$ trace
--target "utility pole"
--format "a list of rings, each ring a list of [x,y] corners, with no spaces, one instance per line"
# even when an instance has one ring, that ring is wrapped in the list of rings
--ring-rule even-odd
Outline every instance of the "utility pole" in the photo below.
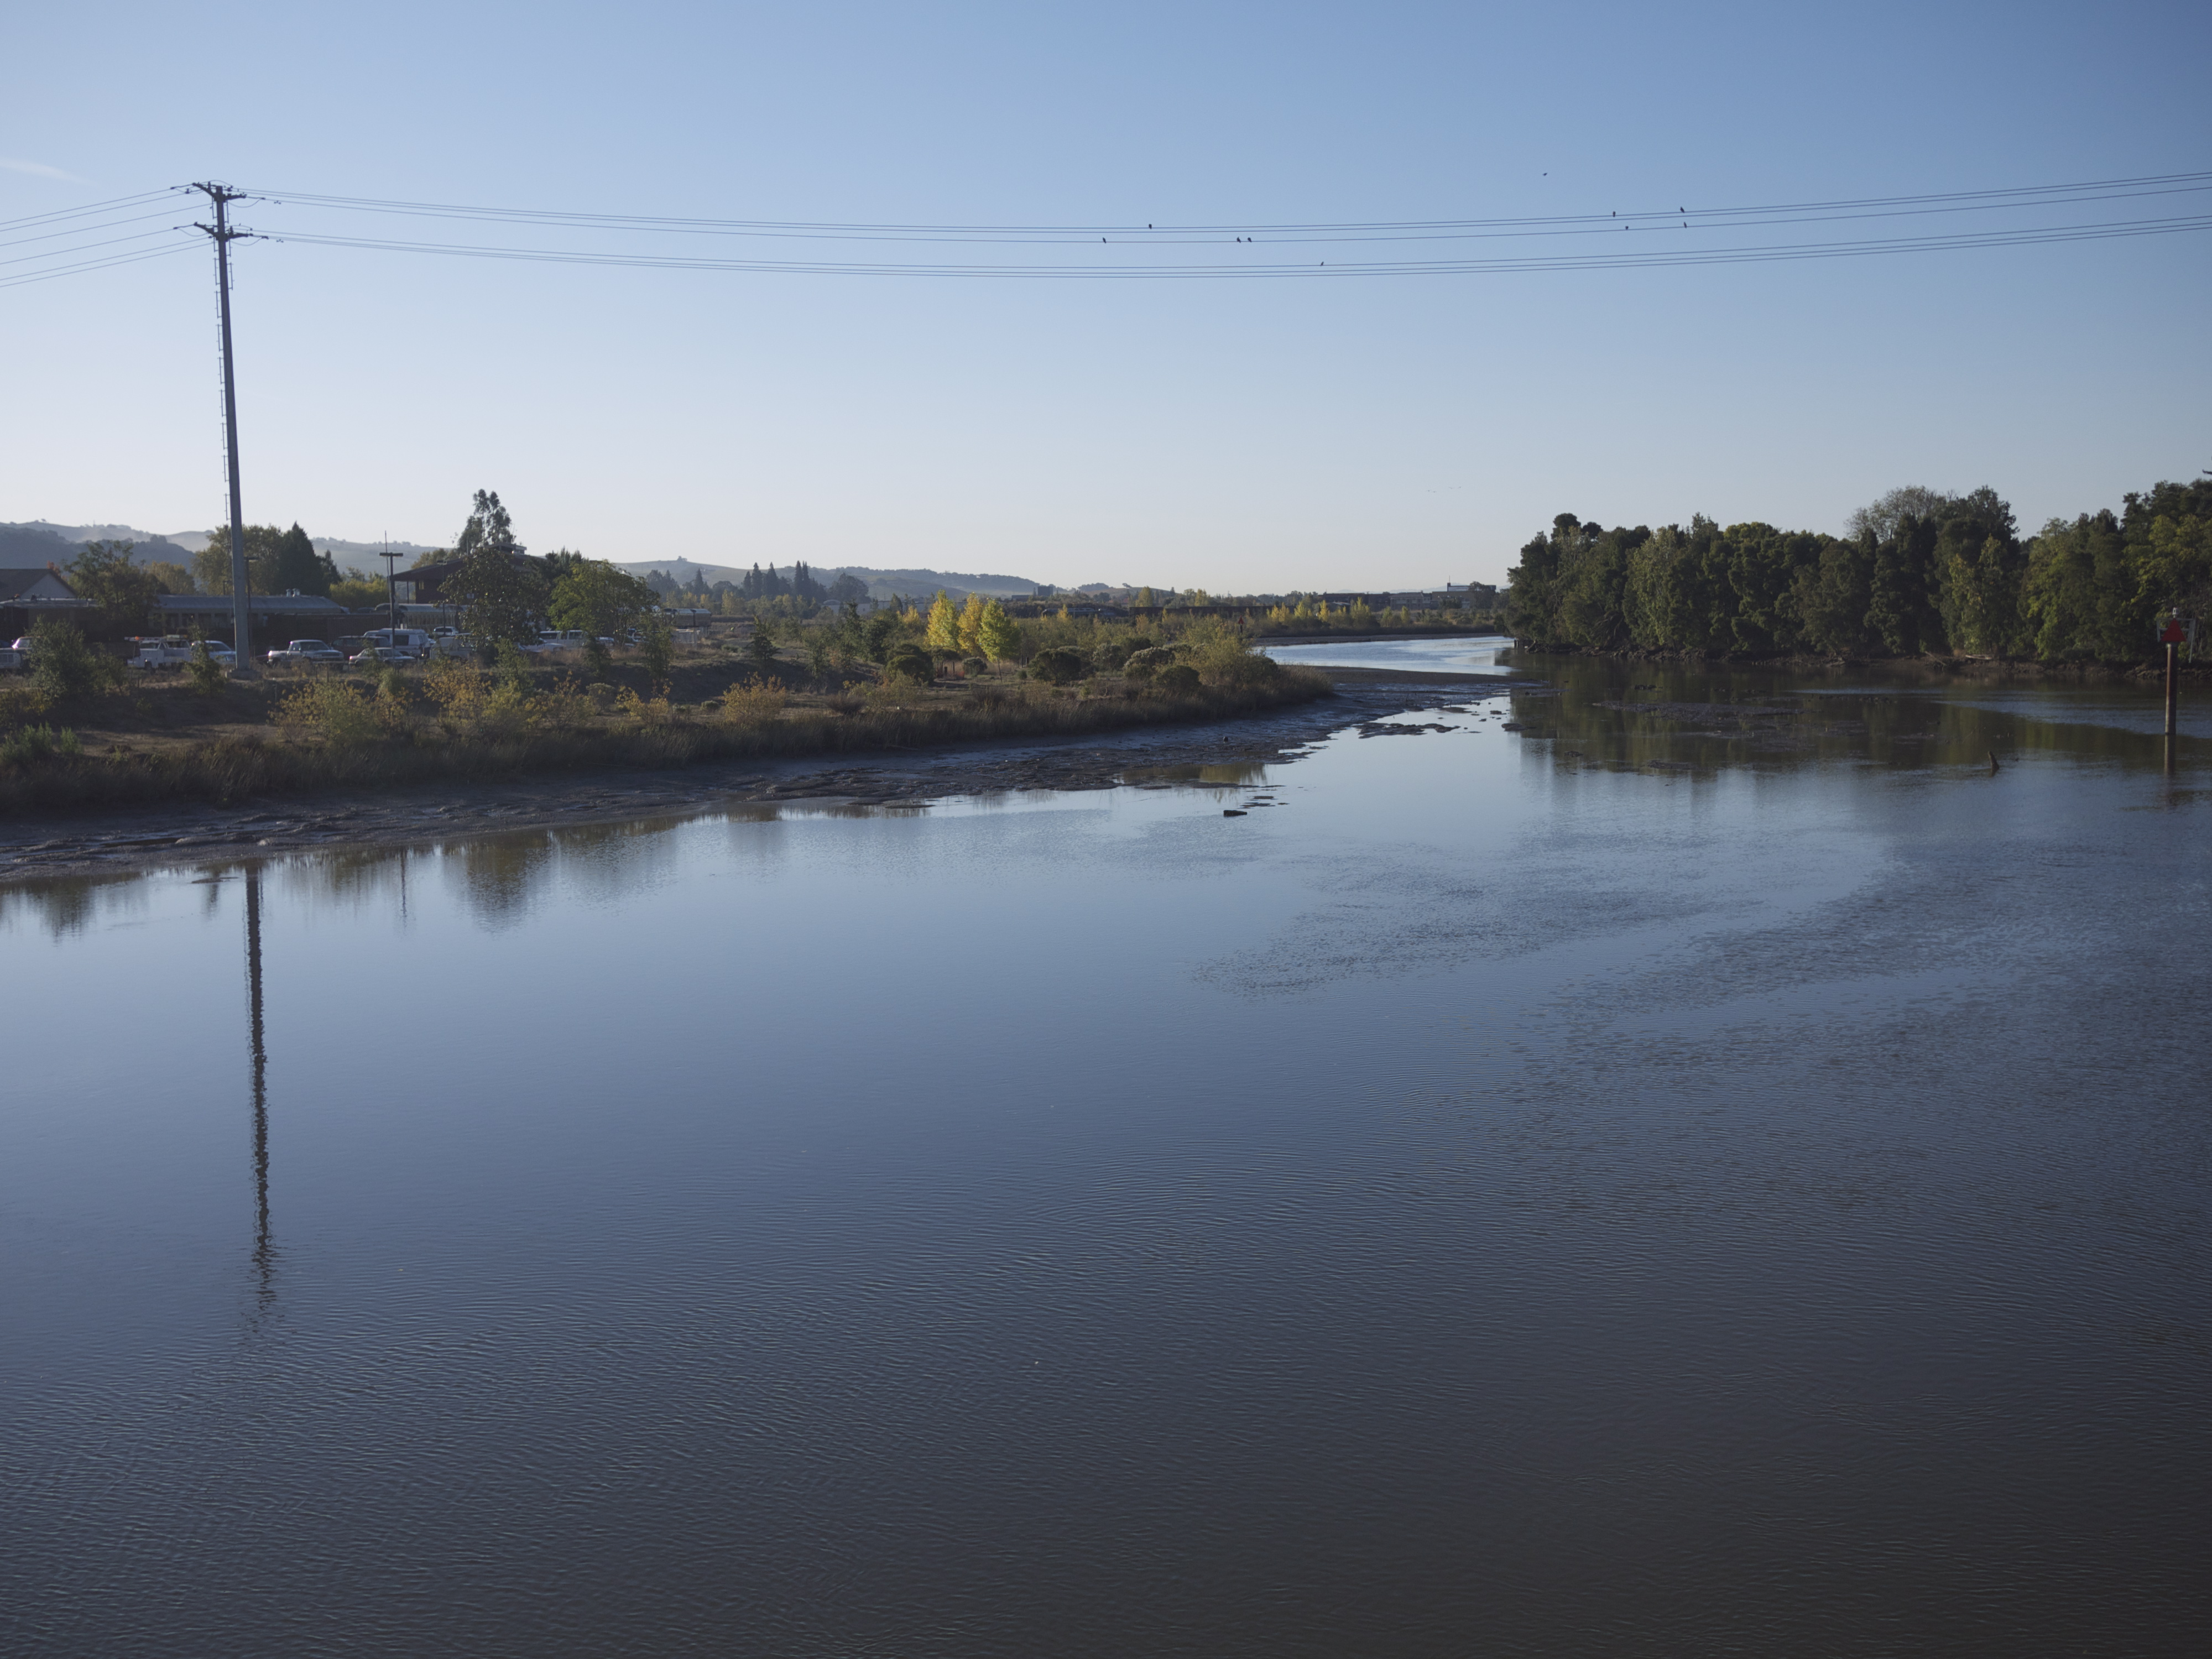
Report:
[[[387,535],[385,550],[378,556],[387,563],[388,646],[395,651],[398,647],[398,621],[396,592],[396,560],[403,555],[390,550]]]
[[[206,194],[213,207],[215,223],[196,225],[210,236],[216,248],[219,292],[220,333],[227,453],[235,649],[233,672],[235,678],[252,678],[255,672],[251,661],[250,610],[245,550],[234,374],[228,253],[229,242],[253,234],[229,225],[227,211],[229,203],[245,198],[242,194],[216,183],[199,183],[191,186]]]

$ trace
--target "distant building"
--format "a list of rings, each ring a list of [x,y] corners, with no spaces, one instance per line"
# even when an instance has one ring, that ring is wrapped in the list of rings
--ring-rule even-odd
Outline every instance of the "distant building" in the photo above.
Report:
[[[392,580],[394,597],[400,605],[442,604],[442,584],[461,569],[464,560],[450,559],[395,573]],[[509,556],[519,568],[543,568],[543,561],[519,553]]]
[[[88,602],[81,599],[52,566],[0,569],[0,646],[24,635],[41,617],[88,609]]]
[[[85,603],[52,566],[42,568],[0,569],[0,605],[11,606],[55,604],[80,606]]]

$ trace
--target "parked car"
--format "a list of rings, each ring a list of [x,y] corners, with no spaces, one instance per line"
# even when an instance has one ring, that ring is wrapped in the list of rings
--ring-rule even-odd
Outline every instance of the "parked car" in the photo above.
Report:
[[[131,641],[138,647],[137,653],[126,660],[129,666],[149,670],[188,665],[193,659],[196,642],[182,635],[167,635],[156,638],[140,637]],[[230,647],[219,641],[205,641],[209,655],[217,666],[228,669],[235,665],[235,654]]]
[[[348,660],[343,653],[320,640],[293,640],[283,647],[269,651],[266,654],[266,661],[272,665],[289,663],[301,665],[316,663],[328,664],[341,663]]]
[[[349,663],[358,665],[407,665],[415,664],[419,659],[412,653],[387,647],[372,646],[351,658]]]

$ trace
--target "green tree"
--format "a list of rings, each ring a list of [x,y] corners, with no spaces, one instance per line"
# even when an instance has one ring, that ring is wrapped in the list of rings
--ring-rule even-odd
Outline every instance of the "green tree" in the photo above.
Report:
[[[458,611],[462,630],[476,637],[480,647],[491,647],[502,640],[518,645],[535,643],[550,595],[542,565],[519,554],[480,541],[444,584],[443,596]]]
[[[389,602],[390,593],[387,580],[383,575],[348,569],[331,585],[327,596],[336,603],[349,610],[363,610],[385,605]]]
[[[609,562],[571,555],[562,565],[551,589],[548,615],[557,628],[583,631],[586,637],[586,653],[593,678],[604,679],[609,669],[606,647],[598,643],[602,636],[618,638],[655,608],[655,593],[643,580]]]
[[[318,554],[300,525],[295,521],[265,553],[258,579],[261,591],[279,594],[289,592],[327,597],[339,574],[327,555]]]
[[[1923,486],[1913,485],[1893,489],[1874,502],[1853,511],[1847,524],[1848,535],[1875,546],[1897,538],[1907,517],[1941,522],[1960,497]]]
[[[509,554],[522,554],[527,550],[514,538],[510,515],[495,491],[477,490],[475,494],[471,514],[456,541],[452,556],[465,559],[482,548]]]
[[[88,543],[67,567],[68,579],[78,595],[99,609],[92,628],[96,637],[114,638],[143,629],[161,589],[157,579],[145,568],[131,562],[132,543],[97,541]]]
[[[863,651],[868,659],[879,664],[886,663],[891,652],[901,641],[903,626],[902,613],[891,608],[876,611],[861,628]]]
[[[192,558],[192,569],[200,592],[210,595],[228,595],[233,592],[229,526],[219,526],[209,532],[209,544]],[[245,546],[248,593],[268,593],[266,574],[273,555],[286,533],[273,526],[245,526]]]
[[[1006,612],[999,600],[994,599],[985,606],[978,624],[977,644],[983,655],[994,659],[1003,660],[1012,658],[1019,649],[1021,638],[1018,628]]]

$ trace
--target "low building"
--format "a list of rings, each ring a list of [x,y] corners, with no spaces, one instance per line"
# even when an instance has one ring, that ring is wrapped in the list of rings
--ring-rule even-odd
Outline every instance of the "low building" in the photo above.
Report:
[[[52,565],[42,567],[0,569],[0,646],[27,634],[39,619],[90,608]]]
[[[395,572],[392,579],[394,596],[401,606],[443,605],[443,585],[461,569],[465,560],[450,559]],[[509,555],[516,567],[534,569],[543,574],[547,568],[544,562],[523,553]]]

